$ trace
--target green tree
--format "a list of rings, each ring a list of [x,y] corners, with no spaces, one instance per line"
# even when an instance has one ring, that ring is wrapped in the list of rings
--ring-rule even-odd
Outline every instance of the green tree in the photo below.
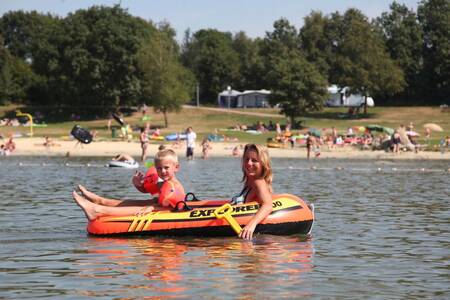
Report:
[[[342,87],[346,86],[350,88],[350,92],[362,94],[366,99],[370,95],[384,95],[396,93],[403,89],[404,81],[403,73],[390,57],[379,35],[375,33],[374,27],[368,22],[366,17],[358,10],[354,9],[348,9],[342,18],[336,14],[333,19],[339,29],[340,35],[336,43],[336,58],[331,75],[332,82]],[[364,105],[364,113],[367,113],[367,105]]]
[[[301,42],[301,47],[308,61],[314,63],[322,74],[328,78],[328,75],[330,70],[330,66],[333,55],[333,31],[331,30],[329,17],[325,16],[320,11],[314,11],[309,16],[304,17],[304,24],[299,33]]]
[[[20,59],[13,56],[9,52],[3,45],[1,35],[0,38],[0,104],[13,103],[23,103],[27,95],[29,88],[33,82],[34,79],[34,75],[30,67]]]
[[[264,83],[262,79],[263,67],[263,62],[261,57],[259,54],[259,48],[260,40],[253,40],[246,36],[245,32],[241,31],[234,35],[232,43],[232,46],[238,57],[239,61],[239,70],[233,84],[236,90],[256,90],[264,88]]]
[[[28,12],[20,11],[11,11],[4,14],[0,19],[0,32],[4,38],[4,44],[11,54],[29,63],[33,63],[39,59],[39,52],[48,40],[53,30],[52,25],[59,23],[59,19],[48,14],[47,15],[41,14],[35,11]]]
[[[274,64],[272,70],[268,73],[268,78],[272,84],[270,87],[272,91],[271,104],[280,104],[281,108],[281,113],[285,114],[290,120],[291,124],[295,126],[297,118],[308,112],[320,110],[327,97],[327,81],[319,72],[315,66],[307,61],[299,52],[292,51]]]
[[[296,28],[290,24],[288,20],[282,18],[274,22],[274,30],[271,32],[267,32],[265,37],[261,46],[260,53],[263,57],[266,70],[264,71],[268,72],[271,67],[271,63],[277,60],[281,57],[285,57],[291,51],[300,49],[300,42]]]
[[[149,36],[154,28],[151,24],[131,16],[124,10],[117,5],[111,8],[94,6],[86,10],[80,10],[64,19],[64,30],[66,38],[63,42],[62,46],[64,50],[60,63],[61,67],[60,79],[64,94],[63,98],[66,104],[76,103],[80,106],[92,106],[91,112],[97,113],[108,111],[118,106],[137,104],[140,96],[140,80],[137,65],[136,55],[139,49],[141,40],[144,36]]]
[[[290,120],[291,124],[295,126],[297,118],[310,111],[320,110],[327,95],[327,81],[320,73],[314,64],[307,61],[299,47],[299,39],[296,28],[284,19],[280,19],[274,23],[274,31],[266,34],[261,52],[264,58],[267,84],[272,91],[271,104],[281,104],[281,113],[286,115]]]
[[[232,37],[230,33],[225,33],[212,29],[198,30],[192,37],[188,36],[183,46],[182,60],[185,66],[193,72],[199,84],[201,92],[200,97],[203,103],[216,103],[217,94],[229,85],[233,86],[237,81],[239,69],[239,57],[232,47]]]
[[[141,49],[138,55],[140,69],[143,74],[142,81],[142,98],[146,103],[150,103],[153,107],[155,111],[163,113],[165,122],[165,127],[169,127],[167,113],[175,111],[177,112],[181,110],[183,104],[187,102],[191,96],[189,91],[192,91],[193,76],[188,70],[184,68],[179,60],[178,48],[170,29],[165,23]]]
[[[54,80],[56,86],[50,87],[49,85],[51,74],[58,66],[59,57],[58,50],[59,41],[57,32],[61,25],[61,19],[52,16],[40,14],[34,11],[30,12],[17,11],[4,14],[0,20],[0,30],[5,38],[3,44],[14,57],[27,65],[28,69],[26,72],[32,70],[35,74],[30,74],[33,78],[27,87],[29,95],[22,98],[32,104],[39,104],[48,101],[50,102],[49,91],[53,91],[58,84],[58,80]]]
[[[422,26],[424,34],[424,45],[423,49],[424,65],[424,71],[421,78],[425,81],[428,88],[427,94],[431,103],[438,104],[448,100],[450,93],[450,5],[450,1],[446,0],[430,0],[428,1],[421,1],[418,10],[418,17]]]
[[[423,87],[423,82],[420,77],[423,67],[422,44],[423,46],[423,31],[418,21],[416,13],[404,5],[393,2],[390,6],[390,11],[382,13],[382,15],[376,19],[375,23],[382,35],[390,55],[402,69],[404,73],[406,86],[403,93],[399,96],[407,99],[416,98],[419,96]]]

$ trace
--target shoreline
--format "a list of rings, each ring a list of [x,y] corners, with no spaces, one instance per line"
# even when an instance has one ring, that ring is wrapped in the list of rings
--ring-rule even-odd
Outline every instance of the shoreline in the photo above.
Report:
[[[133,156],[136,160],[140,161],[141,150],[140,143],[136,141],[129,142],[123,141],[96,141],[86,145],[77,144],[76,140],[67,140],[53,139],[55,146],[47,147],[43,146],[44,138],[15,138],[16,150],[9,156],[27,156],[84,157],[82,156],[112,157],[120,153],[125,153]],[[418,153],[408,152],[403,152],[397,155],[380,150],[360,150],[349,147],[330,149],[322,148],[321,155],[317,158],[311,157],[311,160],[331,159],[378,160],[450,160],[450,150],[444,153],[429,151],[422,151]],[[269,155],[274,158],[293,158],[306,159],[306,147],[297,147],[293,149],[289,148],[269,148]],[[209,157],[232,157],[231,151],[235,146],[244,144],[235,142],[215,142],[211,144],[212,148],[209,153]],[[148,148],[148,158],[151,158],[158,151],[158,147],[162,144],[173,149],[181,157],[185,157],[185,142],[181,142],[178,147],[173,143],[161,141],[161,143],[155,142],[150,142]],[[195,150],[195,158],[201,158],[201,146],[197,142]]]

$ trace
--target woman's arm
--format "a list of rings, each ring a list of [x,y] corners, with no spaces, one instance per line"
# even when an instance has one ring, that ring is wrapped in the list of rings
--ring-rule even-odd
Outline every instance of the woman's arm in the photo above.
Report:
[[[261,205],[258,211],[249,222],[243,229],[239,235],[241,238],[249,240],[253,238],[253,233],[257,225],[269,215],[272,211],[272,196],[269,187],[263,179],[255,180],[253,187],[256,189],[256,196],[260,201]]]

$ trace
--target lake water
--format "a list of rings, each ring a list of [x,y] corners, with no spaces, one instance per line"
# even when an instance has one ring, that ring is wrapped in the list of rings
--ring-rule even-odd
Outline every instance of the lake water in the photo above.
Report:
[[[146,199],[129,183],[133,170],[105,168],[105,159],[87,158],[81,159],[9,157],[0,159],[0,298],[21,299],[42,297],[60,299],[165,298],[244,299],[295,298],[328,299],[332,298],[375,299],[450,299],[450,177],[448,161],[360,161],[273,159],[275,192],[296,193],[316,206],[316,218],[311,237],[258,235],[251,243],[233,237],[227,238],[159,237],[124,239],[87,236],[85,216],[71,198],[71,192],[79,182],[92,190],[112,197]],[[210,160],[181,161],[179,176],[187,191],[194,191],[199,198],[228,198],[241,189],[240,160],[229,158],[215,158]]]

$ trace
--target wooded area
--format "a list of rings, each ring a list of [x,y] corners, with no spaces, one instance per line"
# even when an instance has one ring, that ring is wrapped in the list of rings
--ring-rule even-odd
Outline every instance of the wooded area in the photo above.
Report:
[[[297,29],[285,19],[275,21],[272,31],[262,38],[251,39],[243,32],[234,33],[205,29],[192,33],[188,29],[181,45],[176,42],[174,30],[166,23],[156,24],[133,16],[119,6],[110,7],[94,6],[86,10],[78,10],[64,18],[35,12],[11,11],[0,17],[0,104],[17,103],[48,108],[61,114],[104,115],[124,106],[135,106],[145,103],[164,113],[179,110],[182,104],[193,100],[198,84],[201,104],[214,104],[219,92],[230,86],[237,90],[264,89],[273,90],[272,103],[281,103],[282,111],[293,121],[306,112],[320,110],[326,98],[326,87],[330,84],[350,87],[349,91],[376,98],[377,105],[440,105],[450,100],[450,2],[446,0],[420,1],[416,12],[394,1],[389,10],[371,21],[357,9],[348,9],[343,15],[337,12],[329,15],[314,11],[304,18],[304,27]]]

